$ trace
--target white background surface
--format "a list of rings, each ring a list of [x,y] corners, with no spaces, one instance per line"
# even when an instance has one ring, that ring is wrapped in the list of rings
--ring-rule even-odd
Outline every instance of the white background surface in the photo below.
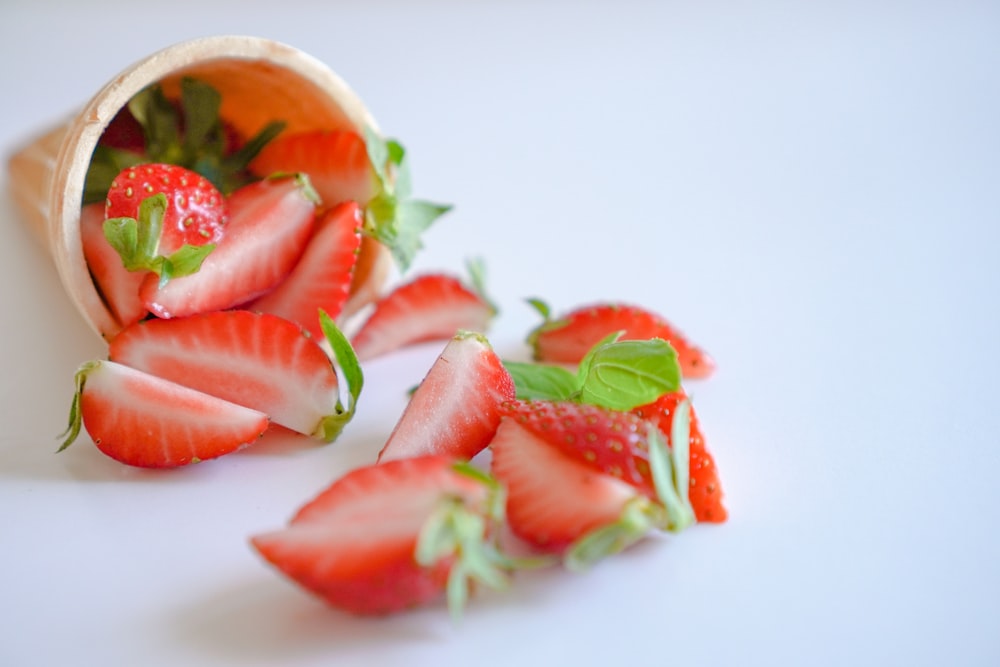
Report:
[[[174,11],[132,13],[136,3],[4,2],[0,7],[0,147],[5,153],[77,108],[124,66],[170,43],[208,34],[255,34],[287,42],[325,61],[355,88],[387,132],[404,140],[413,158],[418,194],[457,205],[427,237],[417,268],[459,270],[469,255],[486,257],[493,295],[504,309],[490,336],[503,355],[523,355],[521,339],[536,320],[521,299],[543,295],[559,309],[613,297],[658,309],[714,354],[721,368],[713,379],[690,386],[725,486],[732,519],[724,526],[699,526],[676,538],[655,538],[581,577],[550,571],[521,578],[509,594],[477,598],[458,628],[439,607],[386,620],[358,620],[326,608],[268,570],[246,545],[249,534],[279,526],[297,507],[346,470],[372,459],[438,348],[426,347],[369,364],[360,416],[335,446],[310,449],[279,442],[188,470],[159,474],[123,469],[84,441],[55,456],[78,364],[104,352],[67,301],[43,251],[18,224],[7,194],[0,194],[0,393],[0,665],[456,665],[617,664],[658,665],[1000,665],[1000,556],[998,487],[1000,336],[1000,8],[989,2],[527,3],[278,3],[272,6],[174,1]]]

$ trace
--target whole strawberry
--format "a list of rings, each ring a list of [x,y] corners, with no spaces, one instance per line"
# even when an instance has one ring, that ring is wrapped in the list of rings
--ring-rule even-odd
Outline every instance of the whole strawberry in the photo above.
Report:
[[[179,250],[185,245],[199,246],[218,242],[222,237],[228,218],[227,201],[211,182],[193,171],[172,164],[152,163],[126,168],[115,177],[107,194],[105,205],[105,218],[139,218],[140,206],[145,199],[162,193],[166,199],[166,206],[163,212],[156,254],[167,256]]]

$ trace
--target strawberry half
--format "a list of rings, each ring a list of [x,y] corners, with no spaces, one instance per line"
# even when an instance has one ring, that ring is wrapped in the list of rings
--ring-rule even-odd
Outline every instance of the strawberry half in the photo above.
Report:
[[[513,380],[485,337],[477,333],[460,332],[448,343],[412,396],[407,406],[378,457],[379,462],[440,453],[458,459],[470,460],[488,445],[495,433],[501,418],[501,404],[514,398],[515,390]]]
[[[208,313],[184,318],[142,321],[123,330],[109,344],[109,359],[267,414],[274,422],[297,432],[329,441],[334,439],[353,414],[353,404],[346,414],[340,403],[337,372],[324,350],[296,324],[273,315],[234,310]],[[348,383],[360,384],[360,378],[353,378],[345,367]],[[355,400],[360,389],[351,389]]]
[[[287,278],[274,289],[247,306],[248,309],[271,313],[296,322],[318,339],[323,339],[316,311],[323,309],[333,320],[339,317],[348,298],[361,239],[362,212],[355,202],[347,202],[326,211],[318,220],[315,231],[304,253]]]
[[[154,276],[148,276],[141,287],[140,296],[148,311],[162,318],[179,317],[234,307],[248,302],[275,287],[288,275],[301,256],[313,229],[316,209],[316,198],[306,176],[292,176],[258,182],[240,189],[231,196],[229,201],[231,216],[225,237],[206,258],[197,272],[171,280],[165,284]]]
[[[128,465],[151,468],[177,467],[222,456],[255,442],[268,427],[268,418],[265,414],[111,361],[93,361],[84,364],[76,374],[76,390],[66,437],[59,451],[66,448],[78,437],[82,424],[98,448],[108,456]]]
[[[368,360],[409,345],[429,341],[450,339],[459,330],[486,332],[497,310],[483,294],[477,272],[473,270],[475,288],[469,288],[459,279],[451,275],[436,273],[419,276],[401,285],[377,301],[374,309],[352,338],[352,343],[360,360]]]
[[[690,486],[688,494],[697,522],[720,523],[727,521],[728,513],[723,503],[723,492],[714,458],[707,448],[695,410],[691,406],[690,413],[690,436],[689,440],[690,460],[689,464],[690,476]],[[664,395],[652,403],[632,410],[634,413],[657,424],[662,432],[670,433],[673,427],[673,421],[679,406],[688,399],[683,389]]]
[[[111,183],[105,206],[105,218],[138,218],[142,201],[157,194],[165,195],[167,204],[164,211],[157,250],[157,254],[168,256],[187,245],[198,246],[217,242],[222,238],[228,218],[226,199],[207,179],[192,171],[172,164],[152,163],[125,168]]]
[[[265,559],[294,581],[334,606],[359,615],[389,614],[446,597],[455,614],[465,603],[471,581],[497,588],[505,586],[504,560],[489,541],[503,517],[502,491],[494,481],[467,465],[457,464],[447,457],[420,457],[360,468],[348,473],[299,510],[286,528],[252,537],[251,544]]]
[[[522,401],[511,403],[490,446],[492,453],[492,472],[508,490],[507,515],[512,532],[544,552],[563,553],[567,566],[578,570],[637,541],[654,528],[681,530],[694,520],[685,497],[677,491],[686,488],[687,453],[685,447],[672,447],[668,455],[658,428],[632,414],[574,402]]]
[[[357,133],[347,130],[312,130],[280,135],[263,148],[250,164],[251,171],[261,177],[266,177],[276,173],[289,173],[300,172],[308,175],[324,206],[330,207],[346,201],[354,201],[363,206],[379,192],[380,184],[378,176],[370,161],[365,140]]]
[[[102,297],[120,326],[126,326],[141,319],[147,313],[138,295],[140,285],[146,275],[142,272],[133,272],[126,269],[118,253],[105,237],[103,226],[104,220],[104,206],[97,204],[90,204],[82,207],[80,220],[81,238],[85,260]]]
[[[641,340],[660,338],[670,343],[675,349],[684,379],[700,379],[709,377],[714,371],[715,364],[712,358],[700,348],[691,343],[681,332],[659,315],[638,306],[612,303],[581,307],[573,310],[556,320],[549,319],[549,307],[536,299],[532,303],[546,320],[528,335],[528,343],[533,347],[535,360],[548,363],[575,364],[581,360],[594,345],[609,335],[620,331],[624,332],[620,340]]]

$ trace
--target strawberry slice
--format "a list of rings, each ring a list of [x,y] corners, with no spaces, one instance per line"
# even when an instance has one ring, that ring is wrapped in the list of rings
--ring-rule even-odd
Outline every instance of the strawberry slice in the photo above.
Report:
[[[687,447],[673,447],[667,454],[658,428],[632,414],[574,402],[520,401],[510,403],[492,442],[492,472],[508,490],[507,513],[511,531],[543,552],[563,553],[567,566],[578,570],[643,538],[653,527],[679,531],[694,520],[690,509],[679,489],[686,489]]]
[[[416,390],[378,457],[379,462],[440,453],[459,459],[469,460],[486,447],[494,435],[501,419],[501,404],[514,398],[515,390],[513,380],[485,337],[477,333],[459,332],[446,346]]]
[[[103,298],[120,326],[126,326],[137,321],[146,315],[146,311],[139,297],[139,288],[145,276],[144,272],[131,272],[124,267],[122,259],[105,237],[103,227],[104,219],[104,206],[100,204],[90,204],[82,207],[80,220],[81,238],[85,259],[94,280]]]
[[[248,302],[273,288],[288,275],[304,251],[315,221],[316,198],[306,176],[295,176],[265,180],[242,188],[229,197],[230,220],[225,237],[204,261],[197,272],[171,280],[165,284],[154,276],[148,276],[141,287],[140,296],[149,311],[161,318],[180,317],[237,306]]]
[[[406,346],[429,341],[450,339],[459,329],[485,333],[497,311],[482,290],[478,269],[472,269],[474,288],[469,288],[455,276],[439,273],[421,275],[401,285],[377,301],[374,309],[351,339],[359,360],[369,360]]]
[[[714,458],[707,448],[694,407],[690,411],[690,437],[689,441],[690,457],[690,487],[688,493],[697,521],[709,523],[721,523],[727,521],[728,513],[722,501],[723,493],[720,479]],[[652,403],[632,410],[639,416],[650,420],[657,424],[662,432],[670,433],[673,427],[673,421],[679,405],[688,399],[686,393],[683,389],[665,394]]]
[[[324,205],[329,207],[347,201],[354,201],[365,206],[379,191],[381,186],[378,175],[370,161],[365,140],[357,133],[347,130],[312,130],[300,132],[282,134],[270,142],[250,163],[250,170],[262,178],[277,173],[301,172],[308,174],[312,183]]]
[[[248,309],[271,313],[296,322],[318,339],[323,336],[317,315],[317,310],[322,309],[333,319],[338,318],[348,298],[361,239],[362,213],[355,202],[346,202],[327,211],[318,219],[315,231],[303,255],[287,278],[274,289],[247,306]]]
[[[83,365],[76,375],[76,390],[66,436],[60,451],[69,446],[78,436],[83,425],[97,447],[106,455],[128,465],[151,468],[177,467],[222,456],[255,442],[268,427],[268,418],[265,414],[111,361],[92,361]]]
[[[502,518],[502,493],[494,481],[471,467],[442,456],[405,459],[354,470],[338,480],[298,511],[286,528],[254,536],[250,542],[262,556],[284,574],[331,605],[356,614],[377,615],[393,613],[446,596],[453,612],[458,613],[467,598],[470,580],[500,589],[507,583],[503,570],[506,562],[489,541]]]
[[[549,363],[575,364],[581,360],[594,345],[609,335],[619,331],[624,332],[620,340],[640,340],[660,338],[670,343],[676,351],[684,379],[700,379],[709,377],[714,371],[715,363],[709,355],[689,341],[682,333],[660,316],[639,306],[614,303],[607,303],[581,307],[573,310],[556,320],[550,319],[548,306],[541,301],[531,300],[532,304],[546,320],[529,334],[528,343],[532,346],[536,360]]]
[[[109,359],[267,414],[275,423],[303,434],[329,441],[334,439],[353,414],[353,403],[346,414],[340,403],[337,372],[324,350],[297,325],[274,315],[235,310],[214,312],[177,319],[143,321],[124,329],[112,341],[109,347]],[[349,384],[360,384],[360,378],[348,374],[349,368],[344,368]],[[344,347],[331,340],[331,346],[344,352]],[[355,400],[360,390],[349,387]]]

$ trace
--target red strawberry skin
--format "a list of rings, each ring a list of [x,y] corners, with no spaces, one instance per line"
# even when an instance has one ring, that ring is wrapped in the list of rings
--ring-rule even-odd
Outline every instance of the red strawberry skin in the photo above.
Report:
[[[204,261],[196,273],[170,280],[165,286],[160,286],[158,277],[151,274],[145,280],[139,292],[143,302],[150,312],[161,318],[180,317],[234,307],[248,302],[275,287],[290,273],[304,251],[315,222],[315,200],[307,181],[299,176],[265,180],[242,188],[229,197],[230,219],[226,235]]]
[[[97,447],[108,456],[128,465],[151,468],[175,467],[218,457],[245,447],[258,439],[268,427],[268,418],[264,414],[110,361],[93,362],[80,397],[80,410],[84,426]]]
[[[376,302],[374,310],[351,339],[359,360],[372,359],[408,345],[434,340],[448,340],[459,330],[486,332],[495,313],[494,308],[479,294],[467,287],[456,277],[439,272],[420,276],[400,286]]]
[[[140,204],[145,198],[162,193],[167,197],[167,208],[164,214],[163,227],[160,238],[159,253],[165,256],[174,252],[186,244],[197,245],[216,243],[222,238],[228,218],[227,204],[225,199],[212,183],[197,173],[176,165],[150,163],[124,169],[113,181],[107,195],[105,218],[131,217],[137,219]]]
[[[723,490],[714,458],[707,448],[696,413],[692,406],[690,413],[690,480],[689,497],[697,522],[720,523],[727,521],[728,513],[723,503]],[[681,390],[666,394],[651,404],[637,408],[633,412],[639,416],[650,420],[657,424],[663,433],[670,433],[675,412],[678,404],[687,399],[686,393]]]
[[[450,457],[422,457],[398,460],[382,465],[359,468],[347,474],[298,511],[286,528],[252,537],[251,544],[264,558],[294,581],[334,606],[360,615],[379,615],[392,613],[442,598],[452,561],[445,559],[428,568],[418,566],[414,555],[420,530],[439,502],[448,497],[460,498],[472,508],[486,505],[488,492],[483,485],[455,471]]]
[[[623,480],[599,471],[581,457],[568,455],[563,446],[554,442],[558,435],[548,433],[541,435],[524,421],[505,415],[490,446],[492,453],[491,472],[506,488],[508,493],[506,510],[508,523],[513,533],[538,550],[549,553],[560,553],[581,537],[596,529],[613,523],[619,519],[628,503],[644,493]],[[578,433],[586,439],[585,430]]]
[[[109,344],[109,359],[265,413],[276,423],[306,435],[313,435],[324,418],[333,412],[338,396],[337,374],[324,350],[297,325],[274,315],[233,310],[213,312],[179,319],[142,321],[123,330]]]
[[[707,353],[693,344],[679,331],[659,315],[638,306],[612,303],[587,306],[573,310],[557,320],[544,323],[529,335],[529,342],[533,347],[535,359],[541,362],[575,364],[581,360],[593,346],[612,333],[625,331],[620,340],[640,340],[659,338],[666,340],[675,348],[684,379],[701,379],[709,377],[715,371],[715,362]]]
[[[362,205],[366,204],[378,193],[380,186],[376,173],[371,164],[363,138],[354,132],[345,130],[333,131],[316,130],[281,135],[268,144],[250,164],[251,171],[264,178],[275,173],[301,172],[308,174],[325,208],[347,201],[354,201]]]
[[[324,339],[317,313],[322,308],[333,320],[338,318],[348,298],[361,241],[362,209],[354,202],[346,202],[326,211],[318,220],[315,231],[304,253],[287,278],[275,288],[249,305],[248,309],[271,313],[296,322],[308,331],[318,340]]]
[[[121,257],[105,238],[103,230],[104,214],[104,206],[96,203],[82,207],[80,223],[82,244],[85,258],[91,274],[102,296],[120,326],[124,327],[145,317],[146,311],[139,297],[140,286],[145,276],[143,272],[131,272],[125,269]]]
[[[378,457],[379,462],[425,455],[447,455],[453,458],[469,460],[485,448],[493,437],[500,422],[502,405],[515,397],[514,382],[487,340],[480,334],[461,332],[449,341],[415,392]]]

